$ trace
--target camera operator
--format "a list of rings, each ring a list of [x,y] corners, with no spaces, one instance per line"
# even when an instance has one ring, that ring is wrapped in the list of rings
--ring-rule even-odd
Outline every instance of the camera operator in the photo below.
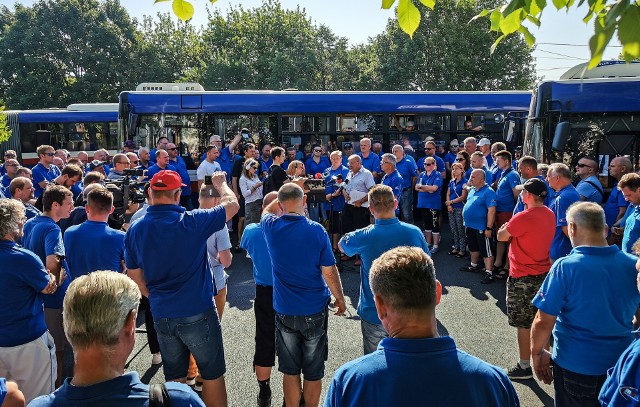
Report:
[[[66,166],[62,171],[60,175],[53,180],[54,181],[48,185],[59,185],[64,187],[70,190],[75,184],[79,182],[83,175],[83,171],[79,166],[71,164]],[[37,208],[41,211],[43,210],[43,206],[42,195],[40,195],[34,205]]]
[[[107,188],[112,192],[113,196],[115,209],[110,217],[110,226],[116,229],[122,228],[126,230],[130,221],[131,217],[139,208],[139,202],[132,198],[134,194],[134,189],[137,185],[132,185],[130,181],[138,174],[132,174],[131,171],[136,171],[130,169],[131,164],[129,159],[126,154],[120,153],[114,156],[113,160],[114,166],[107,177]],[[118,181],[117,185],[108,181]],[[124,202],[126,195],[128,202]],[[126,210],[122,211],[125,206],[126,203]]]

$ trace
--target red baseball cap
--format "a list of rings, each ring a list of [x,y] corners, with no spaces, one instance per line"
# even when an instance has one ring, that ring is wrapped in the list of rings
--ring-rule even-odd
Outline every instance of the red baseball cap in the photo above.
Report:
[[[180,176],[177,172],[170,170],[161,170],[160,172],[156,173],[153,177],[150,182],[150,188],[154,190],[172,190],[187,186],[183,184]]]

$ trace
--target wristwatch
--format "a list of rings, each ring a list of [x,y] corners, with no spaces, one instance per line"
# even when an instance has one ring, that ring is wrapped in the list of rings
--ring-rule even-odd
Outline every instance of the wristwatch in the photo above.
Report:
[[[488,227],[484,230],[488,231],[492,231],[492,228],[490,227]]]

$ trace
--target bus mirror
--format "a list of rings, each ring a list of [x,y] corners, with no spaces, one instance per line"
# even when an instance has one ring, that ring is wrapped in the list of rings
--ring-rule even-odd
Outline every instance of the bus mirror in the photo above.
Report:
[[[552,149],[555,151],[562,151],[565,149],[570,137],[571,133],[571,123],[564,121],[566,122],[559,122],[556,127],[552,144]]]
[[[505,118],[504,114],[498,113],[494,115],[494,122],[497,124],[503,123],[505,119]]]

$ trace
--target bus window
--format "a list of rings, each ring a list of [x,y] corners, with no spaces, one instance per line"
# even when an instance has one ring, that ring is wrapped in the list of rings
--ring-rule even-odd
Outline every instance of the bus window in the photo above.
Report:
[[[370,132],[382,130],[383,127],[382,122],[382,115],[376,114],[340,114],[336,116],[336,130],[339,132],[349,133],[350,132]]]
[[[281,127],[283,133],[292,132],[302,133],[325,132],[329,132],[329,122],[330,118],[326,116],[290,115],[286,114],[282,116]]]

